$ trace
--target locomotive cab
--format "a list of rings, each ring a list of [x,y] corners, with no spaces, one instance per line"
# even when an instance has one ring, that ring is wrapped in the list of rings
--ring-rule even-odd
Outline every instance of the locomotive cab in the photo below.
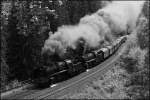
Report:
[[[104,52],[101,51],[101,49],[99,49],[92,52],[96,55],[96,60],[97,64],[101,63],[104,59]]]
[[[67,71],[70,76],[73,76],[85,71],[86,69],[85,65],[82,61],[78,61],[77,59],[77,62],[75,58],[74,60],[65,60],[68,70]]]
[[[68,71],[67,69],[68,73],[68,74],[72,74],[73,71],[74,73],[74,69],[73,64],[71,60],[66,59],[65,61],[67,66]]]
[[[89,53],[82,56],[83,59],[87,67],[87,69],[94,67],[96,64],[96,55],[92,52],[93,53]]]

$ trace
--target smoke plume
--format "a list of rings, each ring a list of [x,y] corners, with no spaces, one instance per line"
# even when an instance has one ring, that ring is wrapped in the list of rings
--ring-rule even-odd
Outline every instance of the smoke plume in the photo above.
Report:
[[[65,53],[67,48],[70,47],[68,48],[76,49],[80,39],[84,40],[87,46],[91,48],[95,48],[105,42],[109,42],[110,43],[114,40],[117,35],[122,34],[120,35],[125,35],[127,31],[130,32],[132,32],[136,26],[136,22],[141,11],[144,3],[144,1],[113,1],[113,2],[108,4],[108,5],[94,13],[90,15],[87,15],[80,19],[80,22],[76,25],[67,25],[59,27],[57,31],[53,34],[49,36],[49,37],[45,42],[42,52],[45,52],[49,54],[50,55],[54,55],[52,54],[56,53],[60,56],[61,56]]]

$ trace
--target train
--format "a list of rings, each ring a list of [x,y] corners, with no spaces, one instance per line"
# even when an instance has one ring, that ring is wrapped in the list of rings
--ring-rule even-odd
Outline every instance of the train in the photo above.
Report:
[[[66,59],[62,61],[55,63],[55,65],[53,66],[44,66],[36,68],[33,72],[33,83],[39,86],[42,86],[48,84],[53,84],[59,80],[63,79],[63,77],[72,77],[76,75],[86,71],[88,69],[90,69],[98,65],[102,62],[104,61],[116,52],[121,45],[127,40],[127,36],[121,36],[123,37],[119,37],[116,41],[111,44],[113,45],[108,46],[95,50],[92,51],[86,54],[85,54],[78,58],[74,59]]]

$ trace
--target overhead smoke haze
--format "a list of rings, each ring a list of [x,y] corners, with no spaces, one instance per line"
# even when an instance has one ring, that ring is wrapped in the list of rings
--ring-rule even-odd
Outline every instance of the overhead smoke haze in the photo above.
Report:
[[[45,52],[49,54],[47,55],[59,54],[57,55],[61,56],[65,53],[67,48],[70,47],[68,48],[76,49],[80,39],[84,40],[88,47],[92,48],[96,48],[97,46],[101,45],[102,42],[108,42],[110,43],[116,38],[114,37],[121,33],[123,35],[125,35],[127,31],[131,33],[135,28],[136,26],[136,22],[141,11],[144,3],[144,1],[113,1],[112,3],[108,3],[104,8],[100,9],[96,12],[90,15],[87,15],[80,19],[80,22],[76,25],[65,25],[58,28],[57,32],[49,36],[49,37],[45,42],[42,52]]]
[[[112,3],[102,9],[98,10],[97,13],[99,14],[104,13],[103,16],[103,18],[105,21],[109,26],[113,33],[120,33],[124,31],[128,31],[127,30],[131,33],[136,26],[136,22],[138,18],[139,14],[140,14],[143,7],[145,1],[113,1]]]

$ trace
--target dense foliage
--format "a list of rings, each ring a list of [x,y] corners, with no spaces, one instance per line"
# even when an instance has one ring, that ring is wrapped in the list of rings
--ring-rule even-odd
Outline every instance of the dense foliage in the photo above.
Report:
[[[125,69],[125,70],[128,75],[127,79],[128,79],[124,86],[125,86],[127,95],[131,98],[129,99],[149,99],[149,79],[149,17],[150,19],[149,12],[149,2],[146,2],[142,12],[142,14],[139,18],[137,26],[136,35],[135,33],[134,38],[138,39],[135,42],[135,40],[131,38],[131,41],[129,45],[131,47],[127,50],[126,54],[122,55],[122,57],[120,61],[121,65],[120,63],[121,68]]]

